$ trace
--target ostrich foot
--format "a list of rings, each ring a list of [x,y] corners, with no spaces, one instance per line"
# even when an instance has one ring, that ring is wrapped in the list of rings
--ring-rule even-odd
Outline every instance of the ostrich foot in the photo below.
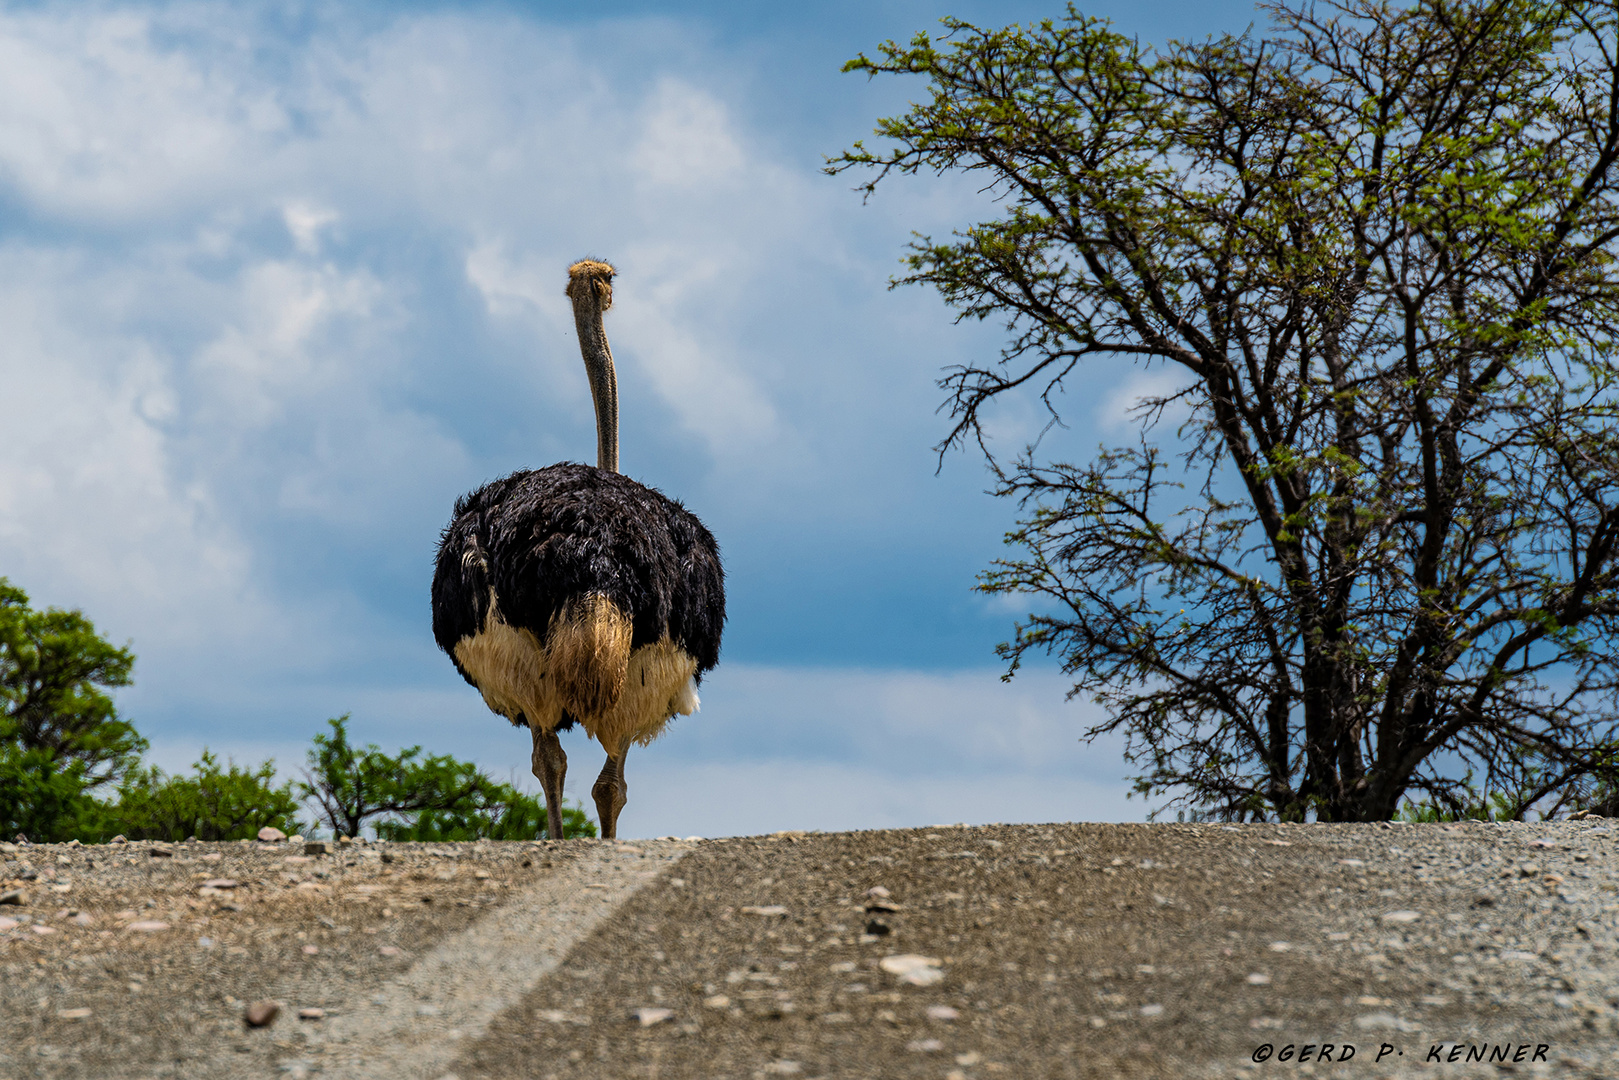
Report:
[[[597,806],[602,839],[616,839],[616,824],[619,813],[627,800],[627,785],[624,779],[624,762],[628,752],[626,747],[616,755],[610,755],[591,790]]]
[[[547,838],[560,840],[564,836],[562,818],[562,801],[567,762],[565,753],[555,732],[531,729],[533,738],[533,772],[540,782],[545,799],[547,815]]]

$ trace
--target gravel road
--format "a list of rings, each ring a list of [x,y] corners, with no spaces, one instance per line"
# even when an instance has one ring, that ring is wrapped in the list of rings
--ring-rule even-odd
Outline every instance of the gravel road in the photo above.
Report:
[[[22,905],[0,905],[0,1079],[120,1077],[658,1078],[1292,1077],[1619,1077],[1619,823],[1348,826],[1084,825],[958,827],[723,840],[352,846],[308,856],[283,844],[207,844],[0,848],[0,899],[17,890]],[[248,1029],[243,1011],[265,998],[283,1006],[272,1025]]]

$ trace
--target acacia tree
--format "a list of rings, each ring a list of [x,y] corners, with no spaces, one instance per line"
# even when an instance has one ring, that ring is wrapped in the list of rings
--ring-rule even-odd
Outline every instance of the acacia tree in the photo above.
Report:
[[[997,361],[947,370],[941,382],[955,424],[938,450],[976,444],[1025,514],[1008,541],[1020,550],[982,576],[984,591],[1029,594],[1037,608],[1000,649],[1011,675],[1030,653],[1048,650],[1110,717],[1085,733],[1124,732],[1138,790],[1217,818],[1384,820],[1415,793],[1446,813],[1476,813],[1484,793],[1507,794],[1508,815],[1588,805],[1614,791],[1619,440],[1615,434],[1614,332],[1619,326],[1619,47],[1612,4],[1534,0],[1352,1],[1268,6],[1272,30],[1150,49],[1077,12],[1027,28],[983,29],[948,19],[944,39],[888,43],[845,70],[924,76],[926,99],[878,125],[882,148],[853,144],[827,170],[871,169],[864,191],[899,173],[968,173],[996,199],[996,214],[940,242],[919,238],[897,283],[933,285],[964,319],[1005,319],[1010,337]],[[1013,459],[999,456],[982,427],[997,400],[1032,393],[1061,421],[1062,395],[1096,363],[1165,363],[1184,377],[1181,391],[1143,400],[1137,441],[1076,465],[1050,459],[1038,442]],[[1177,417],[1176,439],[1160,446],[1165,415]]]

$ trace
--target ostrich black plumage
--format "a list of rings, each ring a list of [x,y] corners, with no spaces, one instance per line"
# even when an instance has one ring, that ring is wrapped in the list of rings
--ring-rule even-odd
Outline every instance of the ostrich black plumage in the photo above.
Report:
[[[597,415],[598,467],[567,463],[511,474],[459,499],[440,542],[431,594],[435,639],[491,710],[532,731],[534,772],[544,790],[549,837],[559,838],[566,759],[556,733],[579,723],[607,752],[607,761],[593,788],[603,838],[615,837],[617,817],[625,802],[624,762],[630,743],[645,745],[658,736],[672,717],[697,710],[697,684],[718,660],[724,617],[723,573],[717,546],[708,529],[679,503],[617,472],[617,380],[601,316],[611,306],[613,267],[588,259],[570,266],[568,289]]]

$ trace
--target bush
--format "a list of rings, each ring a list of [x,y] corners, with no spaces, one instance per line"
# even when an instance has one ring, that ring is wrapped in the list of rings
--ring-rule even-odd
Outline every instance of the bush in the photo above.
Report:
[[[530,839],[545,834],[544,806],[510,785],[497,782],[470,763],[445,755],[423,757],[420,745],[390,756],[374,743],[358,749],[347,740],[348,714],[328,720],[331,732],[314,735],[305,781],[299,785],[301,797],[314,800],[325,823],[339,836],[357,836],[369,822],[384,840]],[[565,836],[596,836],[595,827],[579,808],[564,808]]]
[[[378,838],[396,841],[526,840],[545,835],[548,822],[544,803],[508,784],[492,782],[457,805],[446,808],[422,810],[413,820],[379,821],[375,826]],[[581,807],[564,805],[562,812],[564,838],[597,837],[597,828]]]
[[[48,749],[24,747],[17,740],[0,738],[0,839],[9,839],[20,834],[35,842],[60,842],[76,837],[86,819],[95,819],[99,805],[89,793],[82,763],[59,758]]]
[[[181,841],[193,836],[206,841],[253,839],[265,825],[290,833],[298,831],[295,818],[300,806],[291,781],[273,786],[274,763],[268,760],[252,771],[230,762],[223,770],[214,755],[206,749],[193,767],[194,775],[166,775],[157,766],[135,770],[120,789],[117,805],[102,808],[101,820],[83,831],[101,834],[80,838],[103,840],[120,833],[131,839]]]

